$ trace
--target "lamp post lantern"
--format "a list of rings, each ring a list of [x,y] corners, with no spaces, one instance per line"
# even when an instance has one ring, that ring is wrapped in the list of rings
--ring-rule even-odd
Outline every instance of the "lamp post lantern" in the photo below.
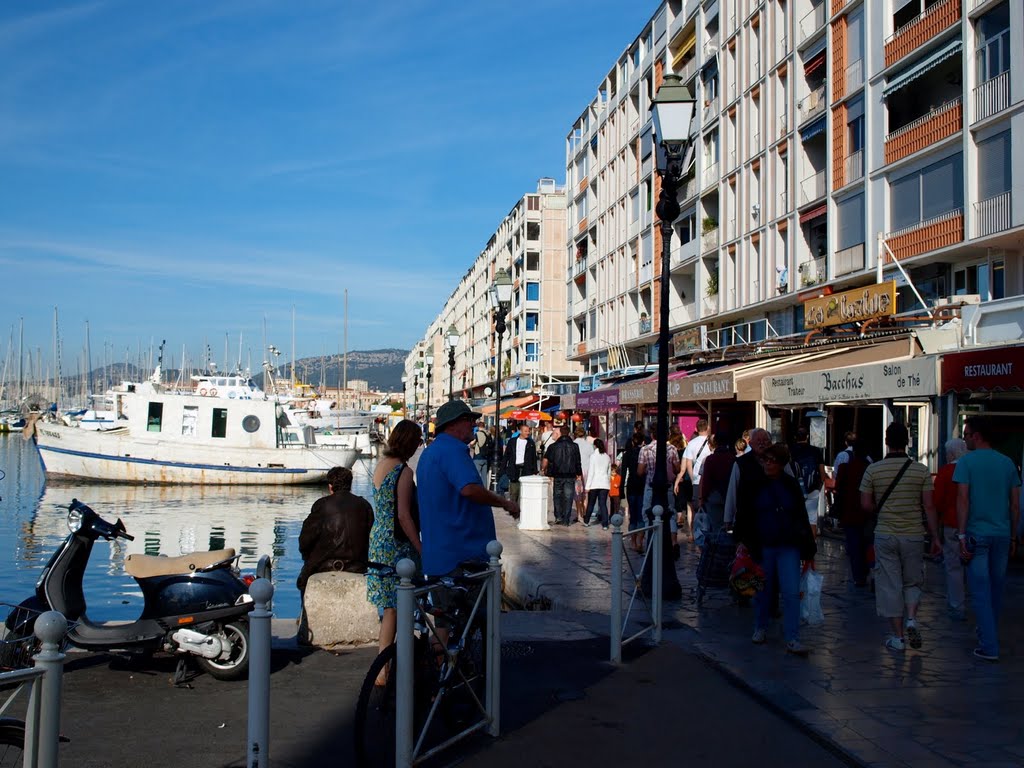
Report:
[[[655,472],[652,479],[652,506],[660,504],[663,510],[662,524],[663,558],[663,595],[666,600],[679,599],[681,593],[671,549],[670,516],[675,511],[668,508],[667,445],[669,426],[669,411],[667,387],[670,337],[669,328],[671,236],[674,222],[681,213],[677,198],[677,189],[683,173],[683,153],[690,136],[695,100],[677,74],[666,74],[651,105],[652,122],[656,138],[657,170],[662,182],[656,210],[662,235],[658,351],[657,417]],[[649,569],[645,569],[644,580],[648,581]]]
[[[501,442],[498,430],[500,419],[501,386],[502,370],[502,336],[506,330],[506,318],[511,303],[512,287],[512,279],[507,269],[497,270],[494,281],[488,293],[491,306],[494,313],[494,327],[497,340],[497,354],[495,366],[495,416],[496,438],[494,442],[494,452],[493,465],[495,469],[493,476],[497,477],[497,468],[500,461]]]
[[[430,409],[431,389],[432,371],[434,360],[433,352],[429,351],[425,354],[426,372],[426,427],[428,438],[430,434]]]
[[[453,382],[455,362],[455,350],[458,344],[460,336],[454,325],[450,325],[446,334],[446,343],[448,350],[449,382],[449,400],[454,400],[454,386]]]

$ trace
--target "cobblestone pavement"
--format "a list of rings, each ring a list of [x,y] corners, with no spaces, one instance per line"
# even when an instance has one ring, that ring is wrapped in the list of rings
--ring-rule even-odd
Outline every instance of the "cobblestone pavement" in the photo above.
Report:
[[[925,591],[918,617],[925,643],[922,649],[895,653],[883,647],[887,623],[875,616],[873,595],[848,583],[845,560],[840,542],[822,537],[816,566],[825,578],[823,604],[826,620],[820,627],[802,627],[802,639],[813,651],[807,660],[785,655],[779,626],[772,627],[767,645],[757,646],[750,642],[753,620],[751,607],[735,605],[726,590],[710,590],[701,609],[696,606],[696,550],[684,542],[677,568],[684,599],[666,605],[667,640],[696,650],[730,676],[747,686],[769,706],[794,719],[862,763],[874,766],[1018,766],[1024,763],[1024,730],[1020,715],[1024,702],[1024,570],[1011,567],[1001,628],[1001,663],[991,664],[973,658],[974,624],[950,620],[945,609],[943,577],[940,564],[927,562]],[[505,515],[497,515],[500,538],[505,546],[506,580],[509,590],[523,599],[545,598],[554,608],[608,615],[611,564],[610,533],[597,526],[554,527],[549,531],[519,531]],[[594,616],[594,627],[608,621]]]

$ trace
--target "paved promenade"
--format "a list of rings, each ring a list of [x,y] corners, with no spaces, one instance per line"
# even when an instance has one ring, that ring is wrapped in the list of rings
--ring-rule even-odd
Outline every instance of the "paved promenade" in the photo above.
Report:
[[[947,618],[940,564],[928,563],[926,590],[919,616],[925,647],[896,654],[884,648],[885,623],[875,616],[873,595],[847,583],[845,560],[838,542],[822,538],[817,564],[825,579],[823,606],[827,618],[823,626],[803,629],[802,639],[814,650],[807,660],[785,655],[779,627],[774,627],[765,646],[751,644],[752,608],[735,606],[724,590],[711,590],[699,611],[694,598],[696,553],[685,543],[677,568],[685,597],[667,606],[665,639],[682,648],[694,650],[734,680],[748,687],[768,706],[843,752],[852,760],[877,767],[932,766],[1020,766],[1024,761],[1024,582],[1022,570],[1010,570],[1002,631],[1002,663],[990,664],[973,659],[973,624]],[[581,611],[593,616],[593,627],[607,626],[610,580],[610,533],[595,526],[554,527],[546,532],[520,532],[506,516],[498,516],[499,536],[505,546],[506,584],[521,600],[549,602],[555,610]],[[680,708],[689,705],[693,697],[684,687],[677,696]]]

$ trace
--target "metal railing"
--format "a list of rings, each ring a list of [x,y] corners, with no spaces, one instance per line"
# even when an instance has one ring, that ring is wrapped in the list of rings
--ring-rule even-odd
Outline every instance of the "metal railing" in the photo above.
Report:
[[[755,154],[761,150],[761,136],[760,132],[755,132],[752,137],[752,149]]]
[[[587,257],[577,258],[574,263],[573,268],[573,277],[576,277],[585,272],[587,268]]]
[[[827,276],[827,262],[826,257],[820,256],[801,263],[798,268],[801,281],[801,286],[810,286],[826,280]]]
[[[858,59],[847,66],[845,72],[846,95],[860,87],[864,80],[864,76],[863,59]]]
[[[703,118],[705,122],[709,121],[718,113],[719,107],[719,100],[717,96],[706,100],[703,109]]]
[[[718,329],[708,330],[707,335],[707,343],[709,348],[718,349],[740,344],[749,344],[759,340],[779,337],[778,333],[766,317],[762,319],[739,323]]]
[[[1009,190],[1000,194],[974,204],[974,209],[976,222],[975,227],[978,237],[984,236],[1009,229],[1012,221],[1012,194]]]
[[[865,265],[865,247],[863,242],[835,252],[834,263],[835,274],[838,276],[863,269]]]
[[[914,223],[902,228],[887,233],[883,236],[883,240],[890,241],[896,238],[916,231],[963,215],[963,209],[958,207],[945,212],[931,218]]]
[[[1007,108],[1010,102],[1010,78],[1009,69],[979,85],[973,91],[974,111],[973,122],[977,122],[993,115]]]
[[[825,85],[823,83],[812,91],[797,103],[797,108],[801,123],[815,115],[825,111],[826,103]]]
[[[735,216],[727,220],[726,237],[727,240],[731,240],[736,238],[738,234],[737,227],[737,220]]]
[[[885,39],[885,44],[890,43],[898,38],[920,23],[934,13],[944,10],[945,3],[938,2],[925,9],[918,15],[913,18],[894,31],[889,37]]]
[[[683,82],[687,82],[694,77],[697,71],[697,57],[691,57],[682,67],[677,74],[679,75]]]
[[[702,233],[701,238],[701,252],[703,253],[717,249],[719,245],[719,228],[715,226],[715,228]]]
[[[705,45],[705,56],[708,57],[712,56],[719,48],[719,34],[716,32],[710,36]]]
[[[728,170],[735,168],[737,164],[737,153],[735,149],[730,149],[727,154],[727,163],[725,167]]]
[[[802,18],[799,24],[800,36],[800,42],[802,43],[824,26],[826,18],[825,2],[821,2]]]
[[[845,184],[850,184],[862,178],[864,174],[864,163],[863,150],[858,150],[845,157]]]
[[[486,547],[490,565],[486,571],[465,578],[481,581],[483,585],[465,626],[471,626],[477,616],[484,612],[486,619],[485,658],[485,689],[483,702],[475,701],[483,717],[473,722],[440,744],[420,754],[442,696],[434,699],[417,739],[414,721],[414,622],[417,596],[439,589],[437,585],[416,588],[411,581],[417,570],[414,562],[403,557],[395,567],[400,580],[397,590],[396,672],[396,768],[410,768],[471,735],[484,730],[492,737],[500,735],[500,675],[501,543],[492,540]],[[448,663],[455,663],[452,652],[444,648]],[[438,640],[433,627],[431,641]]]
[[[824,169],[805,179],[801,182],[801,193],[802,205],[825,196],[825,172]]]
[[[652,508],[654,522],[647,526],[629,531],[630,535],[646,533],[643,557],[638,570],[633,567],[633,562],[623,548],[623,516],[618,512],[611,517],[612,532],[610,638],[610,662],[617,664],[621,663],[623,646],[649,633],[655,643],[660,643],[662,634],[663,544],[664,533],[662,523],[664,509],[660,504]],[[650,622],[628,637],[623,638],[631,614],[638,597],[649,612]],[[628,566],[632,580],[627,609],[623,612],[623,597],[626,593],[623,586],[623,565]],[[650,560],[651,593],[649,602],[642,590],[641,580]]]
[[[776,61],[780,61],[789,54],[788,38],[785,34],[780,38]]]
[[[788,127],[788,113],[783,113],[779,119],[779,131],[780,135],[787,133]]]
[[[717,162],[705,168],[703,175],[704,185],[706,187],[718,181],[719,177],[719,165]]]
[[[891,132],[885,138],[886,143],[921,126],[941,114],[957,107],[961,105],[963,98],[959,96],[931,110],[925,114],[911,122]]]
[[[652,321],[649,317],[645,319],[641,318],[638,322],[638,331],[640,335],[652,333]]]
[[[249,586],[249,592],[253,599],[254,607],[248,616],[249,624],[249,648],[247,758],[247,768],[257,768],[270,765],[269,748],[271,645],[272,632],[271,628],[273,614],[271,608],[274,588],[267,578],[258,578]]]

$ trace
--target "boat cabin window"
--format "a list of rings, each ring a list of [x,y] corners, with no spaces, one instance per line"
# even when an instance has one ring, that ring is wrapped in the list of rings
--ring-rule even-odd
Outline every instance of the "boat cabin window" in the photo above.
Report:
[[[197,435],[198,411],[198,406],[184,406],[183,412],[182,427],[181,435],[193,437]]]
[[[161,432],[162,416],[163,403],[159,402],[150,402],[148,408],[147,427],[147,431],[154,432]]]
[[[212,433],[212,438],[225,438],[227,425],[227,408],[213,408]]]

